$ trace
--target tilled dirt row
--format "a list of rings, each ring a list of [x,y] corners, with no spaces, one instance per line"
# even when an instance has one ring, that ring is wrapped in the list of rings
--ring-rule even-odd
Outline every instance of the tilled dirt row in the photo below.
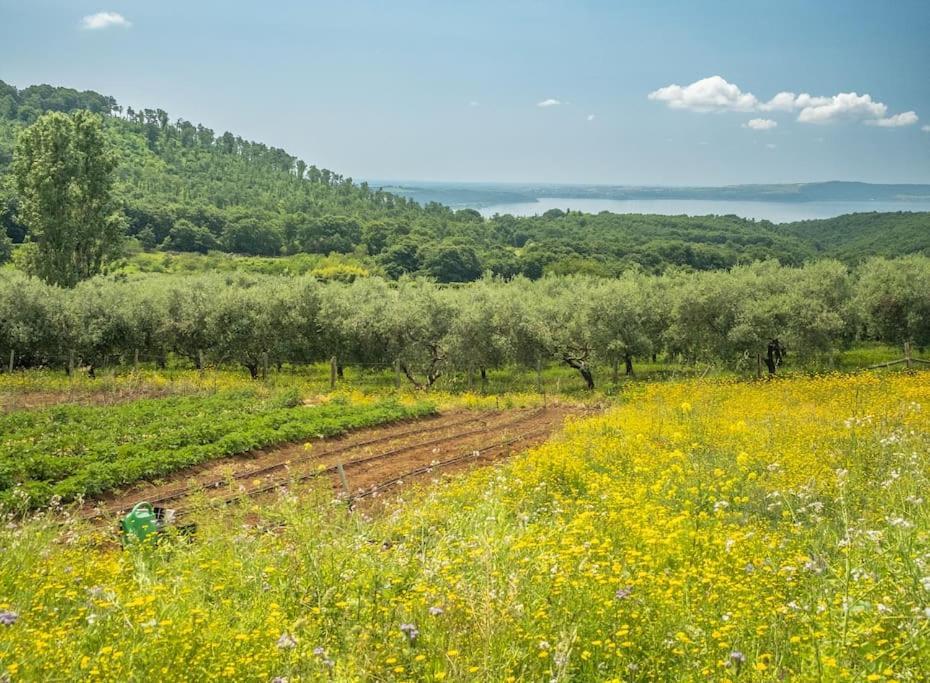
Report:
[[[355,497],[363,497],[388,491],[409,478],[432,476],[435,470],[451,471],[489,462],[513,451],[522,450],[545,440],[551,432],[560,427],[567,416],[582,412],[571,406],[554,405],[547,408],[503,411],[457,411],[389,426],[359,430],[338,438],[315,440],[307,447],[304,443],[254,452],[246,456],[222,459],[173,475],[167,482],[157,485],[143,485],[88,506],[86,515],[108,517],[127,510],[140,500],[176,509],[181,513],[192,511],[189,499],[196,496],[197,506],[230,502],[242,497],[256,496],[320,477],[329,477],[335,491]],[[341,465],[350,490],[345,491],[337,469]]]

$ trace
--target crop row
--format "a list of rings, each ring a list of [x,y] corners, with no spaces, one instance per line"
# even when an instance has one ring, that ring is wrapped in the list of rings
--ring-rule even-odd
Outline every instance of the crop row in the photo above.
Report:
[[[82,496],[92,496],[139,480],[167,475],[174,471],[220,457],[244,453],[255,449],[320,436],[331,436],[353,429],[431,413],[434,406],[420,402],[405,405],[393,399],[367,403],[336,400],[317,406],[302,405],[296,392],[290,391],[262,395],[253,390],[144,400],[113,406],[62,405],[34,411],[20,411],[0,416],[0,504],[15,502],[30,508],[47,503],[55,496],[66,502]]]

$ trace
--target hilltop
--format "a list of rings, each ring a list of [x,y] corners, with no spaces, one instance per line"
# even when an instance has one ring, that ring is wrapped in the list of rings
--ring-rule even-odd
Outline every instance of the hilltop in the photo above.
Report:
[[[354,265],[348,272],[378,272],[393,278],[409,273],[426,275],[448,283],[473,280],[489,271],[504,278],[521,274],[535,279],[546,273],[585,273],[610,276],[634,267],[657,273],[671,267],[706,271],[767,258],[794,265],[825,255],[854,263],[874,254],[930,253],[930,213],[855,214],[830,220],[781,225],[731,216],[594,215],[554,210],[537,217],[519,218],[507,215],[486,219],[472,209],[454,210],[436,201],[425,203],[322,169],[281,149],[172,117],[162,109],[133,109],[99,93],[45,85],[16,88],[0,81],[0,224],[15,243],[26,239],[26,230],[16,219],[16,197],[6,176],[17,133],[45,112],[87,109],[103,116],[108,137],[119,156],[117,192],[124,211],[131,250],[207,253],[217,251],[246,255],[276,257],[303,254],[344,255],[339,262]],[[762,193],[766,196],[816,197],[828,192],[862,191],[860,184],[744,186],[733,191]],[[867,186],[885,192],[921,194],[923,186]]]

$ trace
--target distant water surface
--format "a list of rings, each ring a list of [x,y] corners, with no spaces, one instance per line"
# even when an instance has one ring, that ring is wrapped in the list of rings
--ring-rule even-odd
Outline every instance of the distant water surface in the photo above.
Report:
[[[674,215],[735,215],[749,219],[763,219],[778,223],[827,218],[851,213],[864,212],[930,211],[930,201],[886,202],[875,201],[845,202],[812,202],[796,203],[748,201],[664,199],[658,200],[623,200],[546,197],[534,202],[524,202],[487,206],[478,209],[482,215],[489,217],[495,214],[511,214],[515,216],[527,216],[538,215],[554,208],[591,213],[606,211],[617,213],[632,213]]]

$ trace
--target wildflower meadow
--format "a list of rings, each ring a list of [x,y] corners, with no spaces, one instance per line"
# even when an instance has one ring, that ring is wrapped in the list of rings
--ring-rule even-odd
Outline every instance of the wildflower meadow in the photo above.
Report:
[[[917,681],[930,671],[930,385],[925,374],[857,374],[751,382],[705,381],[632,385],[620,403],[599,415],[576,419],[540,448],[438,485],[417,485],[382,503],[382,509],[349,508],[323,489],[204,512],[194,539],[178,536],[125,550],[112,541],[112,531],[78,521],[65,510],[6,520],[0,534],[0,669],[8,680],[477,681],[691,681]]]

